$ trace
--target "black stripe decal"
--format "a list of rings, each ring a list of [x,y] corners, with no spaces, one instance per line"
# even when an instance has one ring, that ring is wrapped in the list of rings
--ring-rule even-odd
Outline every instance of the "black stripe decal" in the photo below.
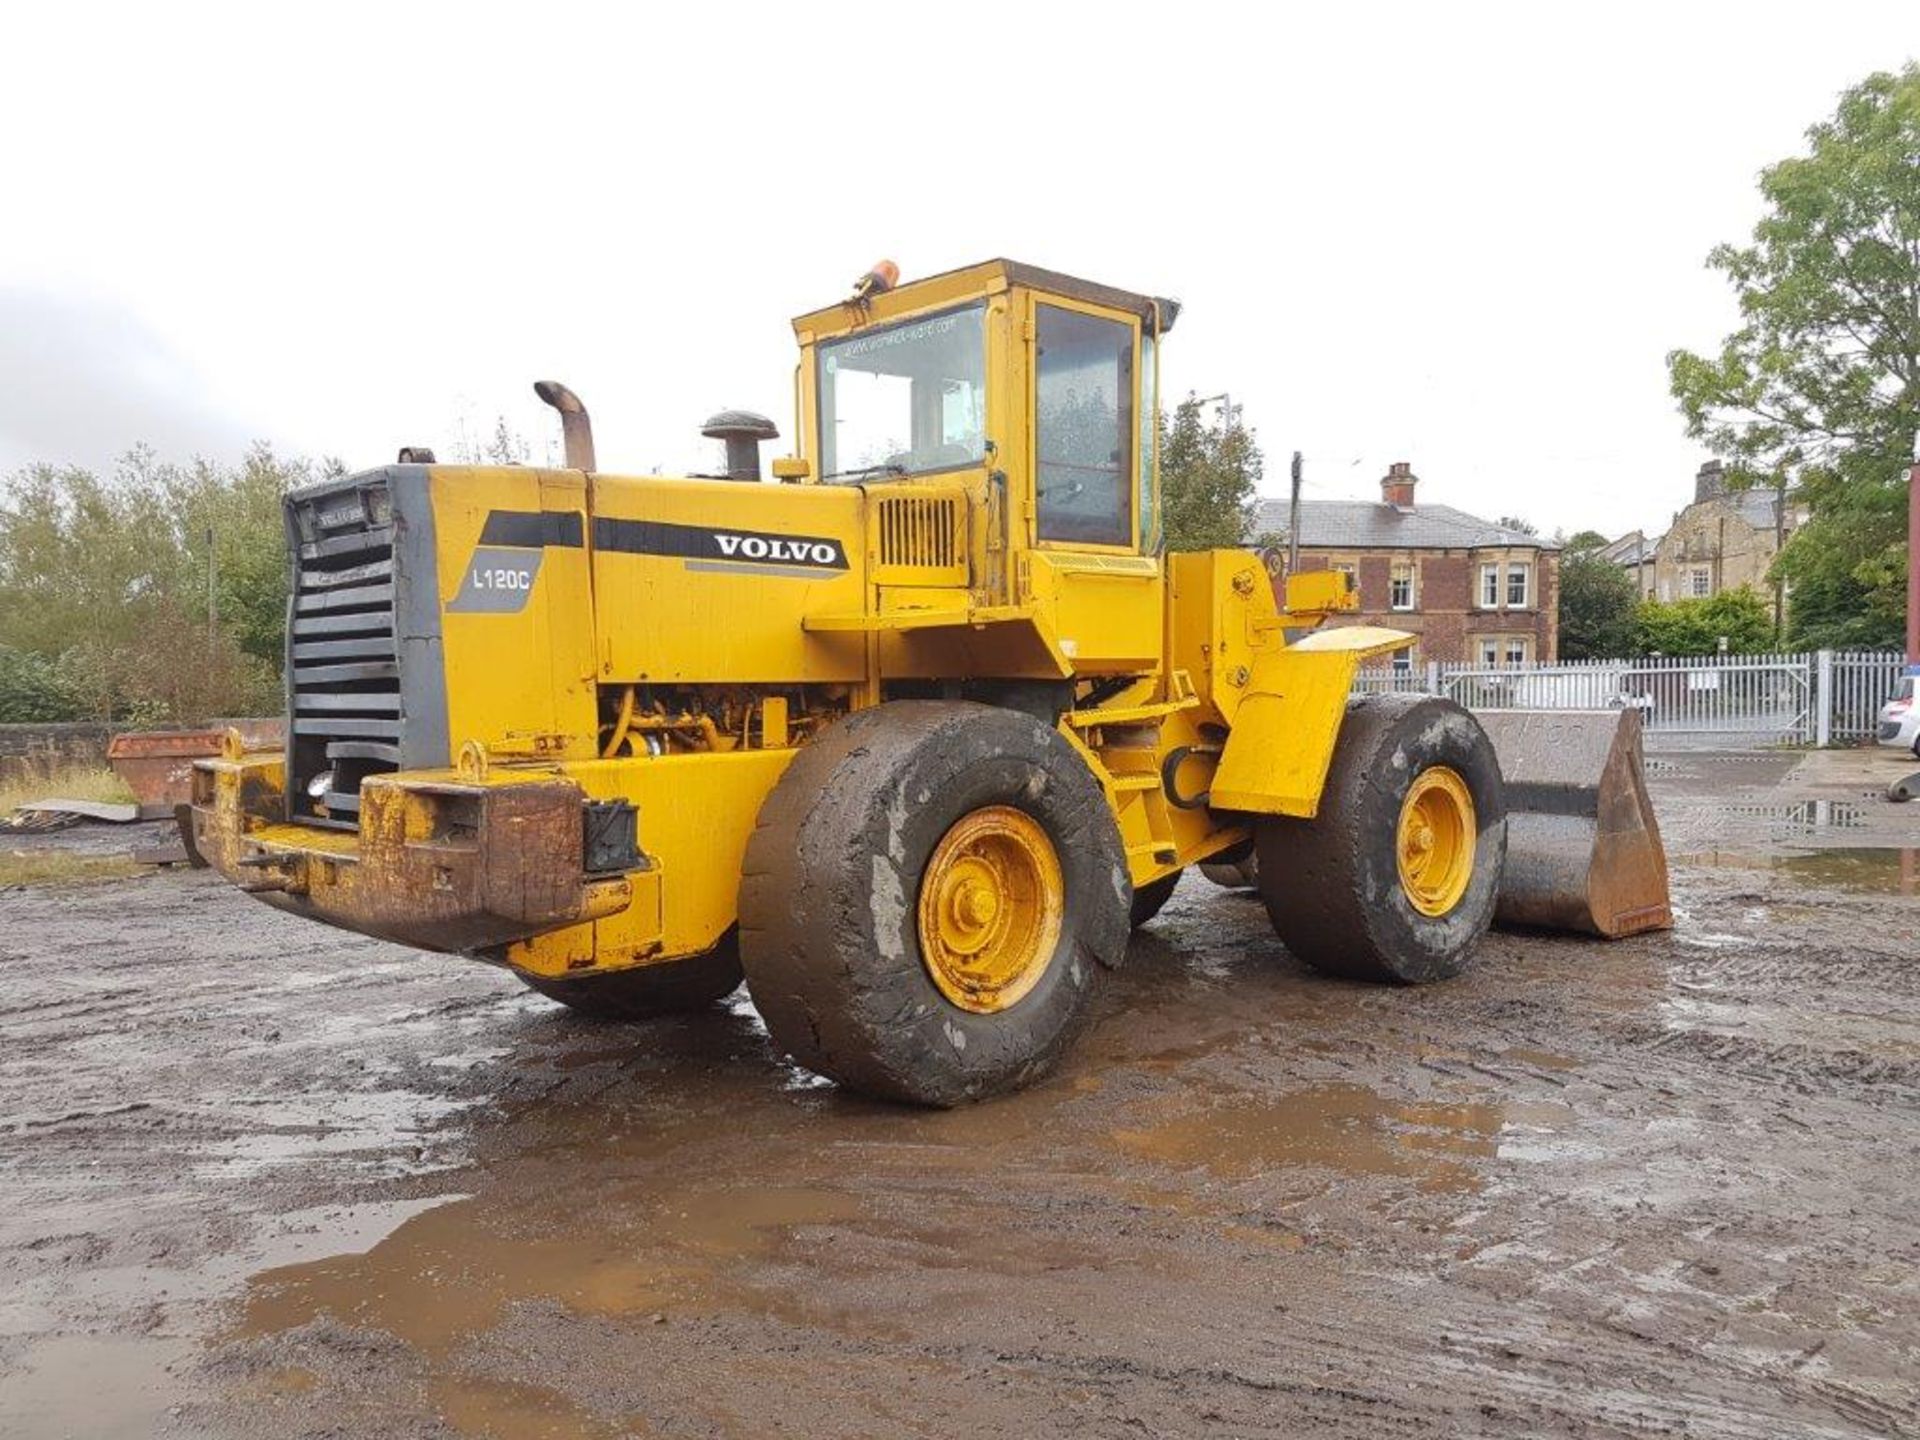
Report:
[[[830,537],[713,529],[708,527],[597,516],[592,524],[595,551],[655,556],[759,567],[780,566],[826,573],[841,573],[850,569],[842,543]]]
[[[494,510],[489,513],[478,543],[483,546],[535,549],[550,547],[580,548],[583,544],[582,516],[576,511],[518,511]]]

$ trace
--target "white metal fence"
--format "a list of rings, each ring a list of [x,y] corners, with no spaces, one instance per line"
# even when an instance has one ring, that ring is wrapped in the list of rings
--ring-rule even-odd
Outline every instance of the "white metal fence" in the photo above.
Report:
[[[1632,707],[1641,711],[1649,736],[1679,743],[1804,744],[1853,743],[1874,738],[1879,707],[1892,695],[1906,663],[1898,652],[1816,652],[1759,655],[1637,658],[1507,666],[1433,662],[1413,670],[1368,669],[1356,676],[1354,693],[1435,693],[1475,708],[1578,709]]]
[[[1828,709],[1830,734],[1825,739],[1834,742],[1852,742],[1876,738],[1878,709],[1893,697],[1897,683],[1906,670],[1906,658],[1898,652],[1818,652],[1817,663],[1827,670],[1816,682],[1831,697]]]

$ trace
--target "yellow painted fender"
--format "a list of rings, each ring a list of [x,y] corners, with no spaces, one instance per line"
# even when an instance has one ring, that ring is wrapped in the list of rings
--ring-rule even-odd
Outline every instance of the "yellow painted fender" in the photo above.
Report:
[[[1209,808],[1312,818],[1316,813],[1356,672],[1365,659],[1406,647],[1416,638],[1405,632],[1373,626],[1347,626],[1318,631],[1256,660],[1210,789]]]

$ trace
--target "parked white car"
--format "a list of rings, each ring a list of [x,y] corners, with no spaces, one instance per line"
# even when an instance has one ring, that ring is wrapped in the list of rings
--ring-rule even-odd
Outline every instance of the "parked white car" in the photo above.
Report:
[[[1627,671],[1583,668],[1575,670],[1547,673],[1524,673],[1511,677],[1509,705],[1524,709],[1564,709],[1633,708],[1641,710],[1645,719],[1652,719],[1654,701],[1650,695],[1637,692]]]
[[[1920,759],[1920,675],[1911,672],[1901,678],[1896,694],[1880,709],[1877,737],[1879,744],[1911,750]]]

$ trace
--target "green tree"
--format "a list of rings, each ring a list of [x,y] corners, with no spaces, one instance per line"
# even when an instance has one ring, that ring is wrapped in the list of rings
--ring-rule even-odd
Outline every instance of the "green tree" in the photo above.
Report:
[[[1722,457],[1733,486],[1792,484],[1809,503],[1813,519],[1792,538],[1776,562],[1778,575],[1794,585],[1788,639],[1803,645],[1850,619],[1851,643],[1895,643],[1899,637],[1905,585],[1904,484],[1920,427],[1920,63],[1896,74],[1876,73],[1843,94],[1834,116],[1808,130],[1809,151],[1764,170],[1759,184],[1767,209],[1746,246],[1721,245],[1707,261],[1733,285],[1742,321],[1713,356],[1678,349],[1668,356],[1670,383],[1690,432]],[[1804,604],[1815,608],[1805,624],[1792,616]]]
[[[255,448],[238,469],[198,461],[188,468],[161,464],[147,450],[135,450],[108,479],[80,469],[33,465],[0,487],[0,645],[24,658],[0,668],[0,710],[45,710],[57,702],[82,715],[193,722],[217,715],[277,710],[288,568],[279,499],[289,487],[312,478],[309,465],[279,461],[266,448]],[[214,624],[208,626],[210,541]]]
[[[1702,656],[1716,653],[1724,636],[1727,653],[1746,654],[1767,652],[1773,648],[1774,626],[1766,601],[1750,587],[1744,586],[1706,598],[1670,602],[1642,601],[1635,614],[1635,652],[1685,656]]]
[[[199,595],[203,614],[211,536],[216,613],[246,654],[278,667],[282,655],[289,572],[282,502],[287,491],[315,478],[306,462],[282,462],[266,445],[255,445],[236,470],[199,460],[187,467],[152,467],[150,480],[164,496],[177,537],[178,555],[175,583],[181,596]]]
[[[1637,643],[1636,614],[1640,599],[1637,583],[1627,570],[1599,556],[1596,547],[1573,549],[1571,541],[1560,565],[1558,603],[1558,647],[1561,658],[1570,660],[1624,656],[1633,653]]]
[[[1524,535],[1533,536],[1538,534],[1537,526],[1523,518],[1516,516],[1504,515],[1498,518],[1497,524],[1501,527]]]
[[[1160,478],[1165,550],[1172,552],[1238,547],[1249,543],[1256,495],[1264,468],[1264,458],[1253,431],[1217,418],[1209,425],[1202,414],[1202,403],[1191,394],[1168,416],[1162,414],[1159,439]]]
[[[1906,562],[1904,496],[1892,490],[1859,495],[1859,503],[1831,506],[1811,518],[1787,543],[1773,569],[1791,588],[1787,604],[1785,643],[1794,649],[1898,647],[1904,637]]]
[[[1603,548],[1610,543],[1600,532],[1589,529],[1580,531],[1563,541],[1564,553],[1571,554],[1596,550]]]

